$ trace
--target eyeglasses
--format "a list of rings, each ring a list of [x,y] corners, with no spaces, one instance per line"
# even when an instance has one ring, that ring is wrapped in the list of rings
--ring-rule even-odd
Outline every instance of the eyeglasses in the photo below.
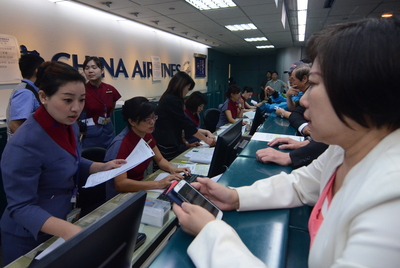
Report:
[[[144,122],[149,123],[153,120],[154,120],[154,123],[158,118],[158,116],[156,115],[152,117],[149,117],[143,120]]]

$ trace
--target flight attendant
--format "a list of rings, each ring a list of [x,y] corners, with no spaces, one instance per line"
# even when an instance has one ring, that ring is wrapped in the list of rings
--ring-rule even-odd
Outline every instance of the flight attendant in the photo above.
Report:
[[[80,157],[81,150],[77,139],[79,132],[76,122],[85,104],[85,80],[77,70],[67,64],[53,61],[43,63],[38,69],[36,84],[39,88],[39,94],[41,105],[22,125],[5,147],[1,163],[2,177],[8,205],[1,219],[1,232],[2,246],[4,265],[8,264],[20,256],[25,254],[54,235],[67,240],[82,230],[80,227],[67,221],[77,196],[77,186],[80,179],[86,178],[89,174],[118,167],[127,161],[121,160],[115,160],[105,163],[98,163],[87,160]]]
[[[115,136],[114,129],[111,119],[111,115],[114,110],[116,102],[121,96],[117,90],[112,86],[102,82],[102,76],[104,73],[104,67],[102,61],[97,57],[88,57],[83,64],[84,73],[88,81],[86,84],[86,101],[85,106],[80,118],[80,130],[82,134],[82,147],[94,147],[92,146],[107,148]]]

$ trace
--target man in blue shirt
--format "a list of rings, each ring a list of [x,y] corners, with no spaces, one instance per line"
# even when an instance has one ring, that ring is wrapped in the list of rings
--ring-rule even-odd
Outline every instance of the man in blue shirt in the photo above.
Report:
[[[40,106],[40,102],[38,94],[38,88],[34,84],[38,67],[44,62],[43,58],[37,55],[29,54],[24,54],[19,60],[19,67],[23,78],[20,84],[18,84],[11,94],[6,113],[7,123],[7,135],[9,140],[13,134],[32,113]]]

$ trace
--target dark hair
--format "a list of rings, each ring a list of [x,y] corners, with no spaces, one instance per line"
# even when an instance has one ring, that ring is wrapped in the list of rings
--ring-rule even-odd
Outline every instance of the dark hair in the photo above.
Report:
[[[254,92],[252,87],[248,86],[245,86],[243,89],[243,93],[246,92]]]
[[[193,79],[185,72],[180,71],[175,74],[170,81],[166,90],[161,97],[160,100],[167,94],[171,94],[180,98],[183,105],[183,98],[182,93],[184,88],[188,85],[190,85],[189,90],[189,91],[193,89],[195,85],[195,83]]]
[[[87,57],[84,62],[83,65],[83,69],[85,69],[88,63],[92,60],[95,62],[96,66],[100,68],[100,69],[104,69],[104,67],[103,63],[100,59],[100,58],[93,56],[89,57]]]
[[[317,61],[321,69],[323,81],[332,106],[340,120],[345,123],[344,116],[349,117],[363,127],[379,127],[387,126],[393,130],[400,127],[400,114],[398,110],[398,103],[400,99],[400,89],[396,78],[400,72],[400,51],[399,47],[400,33],[400,21],[398,17],[366,19],[355,22],[330,26],[312,36],[307,44],[307,54],[313,62]]]
[[[22,77],[28,79],[35,75],[35,71],[44,61],[44,59],[38,55],[30,54],[25,54],[20,57],[19,62],[19,66],[21,73]]]
[[[241,88],[239,86],[235,85],[230,85],[232,86],[229,86],[226,93],[226,97],[229,98],[231,97],[231,94],[236,94],[241,92]]]
[[[204,94],[198,91],[195,91],[186,99],[185,104],[186,108],[191,112],[193,113],[197,113],[198,107],[201,105],[207,105],[208,102]]]
[[[295,77],[299,80],[301,81],[302,80],[304,76],[309,76],[309,73],[311,68],[311,64],[305,63],[300,65],[299,65],[294,68],[292,72],[295,71]]]
[[[43,63],[38,69],[35,85],[46,94],[46,96],[50,97],[56,93],[60,87],[70,82],[80,82],[85,84],[85,79],[76,69],[69,65],[63,62],[57,61],[48,61]]]
[[[139,122],[145,119],[150,115],[155,112],[156,107],[155,104],[151,103],[148,99],[144,97],[139,96],[130,99],[126,101],[122,107],[122,111],[123,119],[128,123],[128,127],[130,125],[128,119],[130,119],[135,122]]]
[[[277,76],[278,74],[278,72],[277,71],[273,71],[271,74],[271,75],[275,73]]]

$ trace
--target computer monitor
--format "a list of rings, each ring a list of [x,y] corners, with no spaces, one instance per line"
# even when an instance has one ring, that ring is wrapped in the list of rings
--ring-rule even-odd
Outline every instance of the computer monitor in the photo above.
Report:
[[[252,122],[251,128],[249,132],[250,137],[251,136],[254,135],[254,134],[257,130],[260,125],[265,121],[265,118],[260,108],[258,106],[256,109],[255,115]]]
[[[34,260],[29,267],[35,268],[54,267],[60,268],[95,267],[131,267],[131,263],[146,198],[146,192],[139,191],[114,209],[70,239],[39,260]]]
[[[227,168],[233,162],[237,155],[237,148],[241,141],[242,137],[242,118],[230,126],[224,132],[219,135],[217,140],[210,166],[208,174],[208,177],[213,177],[224,172]]]

